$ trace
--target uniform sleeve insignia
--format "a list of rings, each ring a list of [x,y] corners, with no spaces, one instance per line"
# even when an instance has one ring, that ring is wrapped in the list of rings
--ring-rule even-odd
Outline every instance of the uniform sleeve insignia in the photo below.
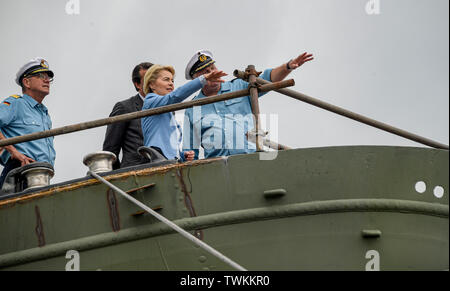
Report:
[[[6,101],[5,101],[2,103],[8,106],[10,106],[10,103]]]

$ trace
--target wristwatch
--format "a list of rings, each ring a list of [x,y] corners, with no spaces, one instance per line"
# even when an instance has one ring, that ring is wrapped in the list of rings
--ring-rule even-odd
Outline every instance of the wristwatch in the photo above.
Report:
[[[291,71],[293,69],[289,67],[290,60],[291,61],[293,60],[291,59],[286,63],[286,67],[288,71]]]

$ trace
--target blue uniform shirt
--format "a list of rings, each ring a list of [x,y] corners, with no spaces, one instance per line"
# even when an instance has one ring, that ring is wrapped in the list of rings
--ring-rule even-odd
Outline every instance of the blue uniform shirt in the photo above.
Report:
[[[172,112],[146,117],[141,119],[144,141],[144,145],[148,147],[159,147],[167,159],[174,159],[179,157],[184,158],[180,153],[179,145],[181,144],[181,130],[178,125]],[[205,82],[204,77],[200,77],[189,82],[166,95],[162,96],[152,93],[147,94],[145,98],[142,110],[154,108],[181,102],[182,101],[203,87],[202,82]]]
[[[9,138],[37,132],[52,129],[52,123],[47,109],[45,105],[39,103],[28,95],[24,94],[23,96],[16,95],[6,98],[0,105],[0,129],[5,137]],[[33,159],[38,162],[47,162],[54,165],[56,155],[53,143],[53,137],[46,138],[17,144],[13,145],[19,152]],[[9,151],[4,150],[0,156],[2,164],[6,163],[10,157]]]
[[[250,97],[246,96],[242,97],[186,109],[185,113],[183,135],[184,135],[183,146],[183,150],[193,150],[195,153],[195,158],[198,159],[199,147],[203,147],[205,158],[252,153],[256,151],[256,145],[248,141],[245,135],[248,131],[252,130],[254,126]],[[218,95],[248,88],[248,83],[240,79],[236,79],[222,84]],[[268,69],[259,77],[268,81],[272,81],[270,77],[272,69]],[[192,100],[205,98],[202,92]]]

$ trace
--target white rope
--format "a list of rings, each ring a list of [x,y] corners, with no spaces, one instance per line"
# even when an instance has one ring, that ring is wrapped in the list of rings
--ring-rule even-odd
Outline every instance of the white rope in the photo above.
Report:
[[[173,229],[180,234],[200,247],[211,254],[215,256],[222,261],[228,264],[234,268],[241,271],[248,271],[238,264],[216,250],[207,244],[197,238],[180,227],[156,212],[144,204],[129,195],[114,185],[93,172],[89,171],[89,175],[90,174],[97,179],[108,186],[115,191],[120,194],[133,203],[137,205],[149,213],[153,216]]]

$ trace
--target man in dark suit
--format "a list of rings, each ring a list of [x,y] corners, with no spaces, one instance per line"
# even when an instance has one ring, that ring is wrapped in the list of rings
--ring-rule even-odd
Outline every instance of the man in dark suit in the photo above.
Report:
[[[147,162],[142,156],[137,153],[137,149],[143,145],[143,137],[141,123],[141,119],[135,119],[130,121],[116,123],[108,125],[103,146],[103,150],[112,152],[118,157],[121,150],[123,156],[121,161],[117,160],[113,165],[113,169],[117,169],[140,164]],[[136,66],[132,73],[132,81],[138,94],[126,100],[116,103],[109,117],[124,114],[139,111],[142,109],[143,103],[145,96],[142,87],[142,81],[144,76],[148,69],[154,64],[145,62]]]

